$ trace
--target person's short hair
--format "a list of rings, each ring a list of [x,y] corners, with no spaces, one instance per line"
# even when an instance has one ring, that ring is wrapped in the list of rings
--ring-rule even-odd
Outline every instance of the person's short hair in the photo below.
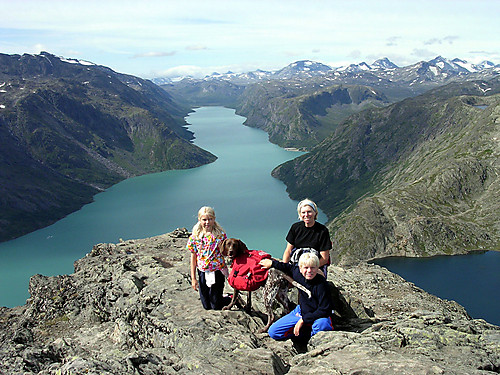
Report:
[[[301,211],[304,206],[308,206],[312,208],[315,213],[315,215],[314,219],[316,220],[316,219],[318,215],[318,209],[316,203],[311,200],[306,198],[298,203],[297,209],[299,220],[301,220],[301,214],[300,216]]]
[[[319,268],[319,259],[317,255],[313,253],[309,252],[302,254],[299,259],[298,265],[301,267],[303,266],[308,267],[315,266],[313,267]]]

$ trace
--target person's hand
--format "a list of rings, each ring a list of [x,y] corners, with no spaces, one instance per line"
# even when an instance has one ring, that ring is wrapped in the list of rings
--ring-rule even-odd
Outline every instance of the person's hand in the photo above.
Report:
[[[302,327],[304,323],[302,317],[296,324],[294,327],[294,331],[293,331],[295,336],[298,336],[300,332],[300,330]]]
[[[198,291],[198,282],[196,278],[192,278],[192,288],[196,291]]]
[[[263,259],[258,263],[264,268],[270,268],[272,265],[272,260],[270,259]]]

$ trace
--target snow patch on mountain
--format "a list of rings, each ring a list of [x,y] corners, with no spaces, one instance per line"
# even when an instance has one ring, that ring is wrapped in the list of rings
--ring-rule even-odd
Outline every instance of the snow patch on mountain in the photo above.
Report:
[[[203,78],[203,80],[227,80],[239,84],[248,84],[261,81],[277,79],[290,79],[320,76],[326,80],[340,77],[349,76],[353,79],[361,75],[372,74],[372,79],[385,80],[401,80],[414,83],[432,80],[442,81],[457,76],[461,76],[473,73],[479,73],[489,69],[493,71],[500,70],[500,66],[488,61],[484,61],[479,64],[473,64],[457,58],[451,60],[439,56],[429,61],[421,61],[412,65],[400,67],[395,64],[386,57],[377,60],[370,64],[365,62],[332,68],[325,64],[308,60],[296,61],[277,71],[270,71],[258,70],[250,72],[240,73],[229,72],[225,73],[214,73]],[[180,77],[176,79],[154,78],[153,82],[157,84],[165,84],[175,82],[184,79],[195,79],[191,77]]]

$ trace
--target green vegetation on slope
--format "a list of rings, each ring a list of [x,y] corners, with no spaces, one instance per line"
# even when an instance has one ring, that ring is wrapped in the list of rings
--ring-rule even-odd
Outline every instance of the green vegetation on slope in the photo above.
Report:
[[[185,129],[183,117],[190,110],[175,103],[167,93],[150,82],[135,77],[118,74],[107,68],[66,62],[52,55],[44,53],[37,56],[0,55],[0,77],[2,105],[0,112],[0,194],[0,240],[11,239],[54,222],[91,201],[94,194],[128,177],[171,169],[191,168],[214,161],[216,157],[191,143],[192,134]]]
[[[366,108],[384,106],[388,104],[384,95],[366,86],[348,85],[335,85],[326,87],[322,84],[314,81],[308,82],[286,80],[288,81],[270,81],[249,86],[241,96],[240,103],[237,107],[237,112],[247,117],[246,124],[265,130],[269,135],[270,141],[284,147],[310,148],[317,144],[334,131],[337,126],[348,116]]]
[[[480,249],[498,249],[500,238],[498,196],[499,140],[500,85],[498,79],[487,82],[473,82],[449,85],[412,99],[408,99],[384,108],[365,111],[352,116],[342,123],[332,135],[307,154],[278,167],[272,174],[284,181],[292,198],[299,199],[307,196],[315,200],[332,220],[329,225],[334,234],[335,246],[334,259],[340,263],[391,255],[426,256],[441,253],[454,254]],[[486,109],[478,108],[478,104],[487,105]]]

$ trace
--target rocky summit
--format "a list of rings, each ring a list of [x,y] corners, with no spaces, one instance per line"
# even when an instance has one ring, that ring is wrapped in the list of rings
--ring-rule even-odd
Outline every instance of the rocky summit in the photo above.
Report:
[[[0,309],[0,374],[331,374],[488,374],[500,372],[500,328],[479,319],[471,319],[463,307],[454,302],[439,299],[381,267],[365,263],[345,268],[330,266],[328,274],[337,311],[335,331],[319,333],[311,339],[306,349],[294,347],[290,341],[278,342],[257,331],[266,324],[259,290],[252,295],[253,305],[250,315],[242,310],[222,311],[206,311],[202,307],[197,293],[191,289],[189,273],[189,253],[185,249],[187,230],[179,229],[174,232],[146,239],[122,241],[116,244],[97,244],[84,259],[76,260],[74,274],[50,277],[35,274],[30,281],[30,297],[24,306]]]

